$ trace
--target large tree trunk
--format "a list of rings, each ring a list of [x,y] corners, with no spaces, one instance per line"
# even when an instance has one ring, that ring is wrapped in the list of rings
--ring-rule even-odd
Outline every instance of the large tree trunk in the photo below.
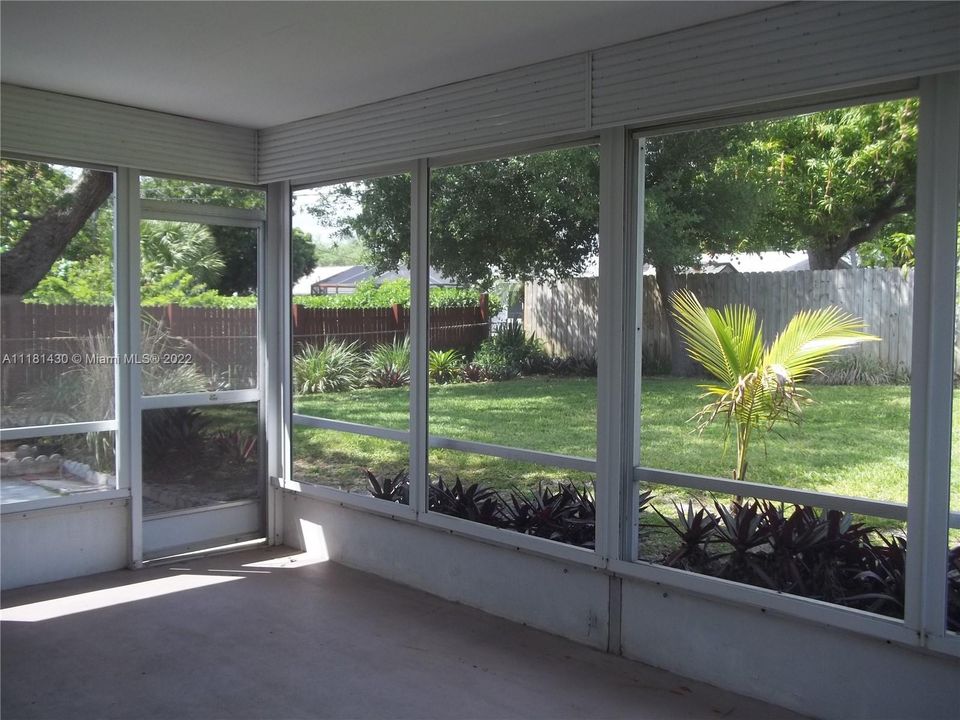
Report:
[[[673,313],[673,295],[677,288],[676,272],[671,264],[655,264],[656,279],[668,324],[670,340],[670,375],[680,377],[688,377],[695,374],[695,366],[688,354],[686,346],[681,337],[678,324]]]
[[[837,268],[838,265],[844,254],[850,249],[847,242],[842,242],[838,239],[832,238],[822,246],[813,246],[807,249],[809,268],[812,270],[829,270]]]
[[[48,272],[54,263],[63,253],[66,247],[92,215],[110,195],[113,189],[113,174],[105,172],[85,170],[69,204],[63,208],[52,207],[41,217],[35,220],[14,246],[0,255],[0,290],[4,297],[21,297],[35,288]]]

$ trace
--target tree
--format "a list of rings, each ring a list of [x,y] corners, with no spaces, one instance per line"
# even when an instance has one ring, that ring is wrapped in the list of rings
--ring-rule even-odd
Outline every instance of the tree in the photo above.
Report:
[[[594,147],[580,147],[435,170],[431,179],[430,260],[433,267],[462,284],[490,288],[495,278],[550,283],[579,274],[598,249],[599,193],[599,154]],[[748,234],[766,194],[758,177],[745,174],[731,158],[740,155],[751,130],[745,127],[698,131],[647,139],[644,259],[656,267],[658,285],[668,307],[679,269],[697,266],[703,253],[757,248]],[[406,175],[375,179],[343,190],[355,200],[359,210],[343,224],[363,242],[380,272],[408,263],[410,183]],[[685,375],[691,365],[671,319],[672,368],[675,373]],[[330,202],[320,204],[317,213],[330,215]]]
[[[162,273],[180,269],[189,271],[199,282],[215,288],[226,266],[209,226],[192,223],[148,220],[142,222],[140,228],[142,264],[152,263],[158,267]]]
[[[644,237],[644,261],[654,266],[658,289],[670,329],[671,373],[675,375],[690,375],[694,368],[684,346],[672,304],[677,287],[677,271],[698,266],[704,253],[759,251],[769,246],[760,243],[751,232],[759,218],[761,210],[769,200],[769,192],[755,176],[743,170],[742,166],[749,154],[748,144],[756,129],[750,124],[730,127],[701,130],[653,137],[646,140],[645,166]]]
[[[34,289],[58,259],[64,256],[67,247],[110,196],[113,190],[113,174],[101,171],[84,170],[74,185],[66,174],[43,163],[2,161],[4,198],[2,252],[0,256],[0,287],[4,296],[19,298]]]
[[[438,169],[431,176],[430,264],[440,272],[462,284],[489,288],[496,277],[551,282],[580,273],[598,248],[599,188],[599,157],[595,147],[580,147]],[[355,199],[360,210],[342,221],[344,229],[355,234],[368,250],[378,271],[394,270],[409,263],[409,177],[401,175],[374,179],[342,191]]]
[[[74,277],[101,277],[104,264],[109,267],[112,256],[113,220],[112,207],[106,202],[113,190],[113,174],[92,170],[78,171],[77,176],[48,163],[2,160],[3,211],[0,215],[0,284],[4,295],[16,298],[30,295],[47,276],[54,285],[64,280],[69,272]],[[161,226],[149,221],[143,227],[144,253],[171,271],[178,268],[189,272],[195,281],[225,295],[253,293],[256,289],[258,268],[253,230],[226,226],[201,226],[189,223],[163,223],[163,233],[155,229]],[[145,177],[142,181],[142,197],[244,208],[264,207],[264,195],[257,191],[190,181]],[[295,231],[292,240],[293,260],[292,269],[295,280],[315,268],[314,249],[309,235]],[[56,290],[49,282],[43,293],[59,296],[70,289]],[[87,273],[72,266],[76,263],[94,263]]]
[[[310,234],[294,228],[291,237],[291,284],[295,282],[311,272],[317,265],[316,249]]]
[[[884,231],[903,232],[894,221],[911,215],[915,207],[916,151],[918,100],[911,99],[831,110],[764,123],[752,148],[764,157],[766,175],[775,191],[775,199],[761,225],[766,237],[788,242],[807,251],[811,269],[834,269],[846,252],[876,240],[881,247],[891,239],[884,237]]]
[[[322,266],[344,266],[369,264],[371,261],[369,253],[362,243],[354,238],[338,240],[329,245],[317,245],[315,253],[317,265]],[[295,232],[302,232],[296,229]]]
[[[210,288],[224,295],[246,295],[256,292],[258,266],[254,233],[252,229],[220,225],[207,226],[223,263],[223,268],[215,280],[207,283]],[[265,198],[262,192],[241,188],[198,182],[150,177],[142,180],[142,195],[146,198],[205,204],[244,209],[261,209],[265,207]],[[295,229],[291,238],[291,278],[292,283],[310,272],[316,265],[312,240],[309,235]]]

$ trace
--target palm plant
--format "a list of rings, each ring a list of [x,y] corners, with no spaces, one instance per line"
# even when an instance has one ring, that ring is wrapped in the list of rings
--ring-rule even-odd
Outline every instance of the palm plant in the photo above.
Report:
[[[141,222],[141,250],[144,261],[156,263],[167,272],[174,270],[188,270],[193,277],[207,285],[215,283],[221,276],[225,268],[225,261],[217,246],[215,238],[208,225],[170,221],[149,220]]]
[[[747,454],[754,436],[770,431],[779,421],[799,423],[803,405],[813,402],[808,391],[798,385],[834,357],[835,352],[862,342],[880,339],[863,331],[863,322],[836,307],[801,311],[795,315],[769,345],[764,345],[762,328],[753,309],[743,305],[729,305],[720,310],[703,307],[695,295],[686,289],[673,294],[673,312],[690,356],[721,383],[700,385],[705,392],[702,399],[711,399],[693,417],[700,432],[720,417],[724,417],[727,436],[733,431],[736,435],[737,457],[734,479],[744,480],[747,469]]]
[[[431,381],[440,384],[453,382],[459,375],[461,371],[463,363],[463,359],[461,355],[451,348],[446,350],[430,350],[428,354],[428,373]]]

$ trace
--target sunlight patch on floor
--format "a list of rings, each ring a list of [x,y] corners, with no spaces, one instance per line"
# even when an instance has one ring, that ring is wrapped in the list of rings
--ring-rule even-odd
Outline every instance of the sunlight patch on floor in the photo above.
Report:
[[[302,552],[247,564],[242,567],[248,568],[284,568],[299,567],[326,562],[330,559],[325,536],[322,525],[300,518],[300,533],[302,546],[306,549]]]
[[[113,606],[244,579],[242,576],[208,576],[183,574],[122,586],[23,605],[0,610],[0,622],[38,622]]]

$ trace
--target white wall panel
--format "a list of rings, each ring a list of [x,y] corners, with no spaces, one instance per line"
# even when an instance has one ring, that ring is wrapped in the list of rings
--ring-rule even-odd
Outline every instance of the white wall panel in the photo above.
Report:
[[[652,121],[693,113],[705,113],[748,103],[763,102],[837,90],[858,85],[886,82],[960,67],[960,3],[795,3],[593,52],[592,61],[592,124],[598,126]]]
[[[7,511],[0,522],[2,555],[0,588],[7,589],[81,576],[123,568],[127,565],[130,527],[129,500],[109,500],[20,513]]]
[[[377,164],[497,144],[523,138],[545,137],[585,129],[587,117],[587,57],[579,55],[466,81],[407,96],[260,131],[260,181],[304,178]]]
[[[289,492],[283,496],[284,534],[285,544],[487,612],[604,650],[608,639],[608,577],[582,565],[572,565],[478,542],[441,531],[342,507]]]
[[[776,703],[809,716],[847,720],[956,718],[960,709],[960,659],[926,652],[797,619],[780,616],[763,609],[737,605],[624,578],[622,590],[622,647],[624,656],[743,694]]]
[[[252,183],[256,181],[256,131],[48,92],[3,84],[0,94],[0,116],[3,152],[46,157],[64,161],[140,168],[151,172],[200,177],[233,182]]]

